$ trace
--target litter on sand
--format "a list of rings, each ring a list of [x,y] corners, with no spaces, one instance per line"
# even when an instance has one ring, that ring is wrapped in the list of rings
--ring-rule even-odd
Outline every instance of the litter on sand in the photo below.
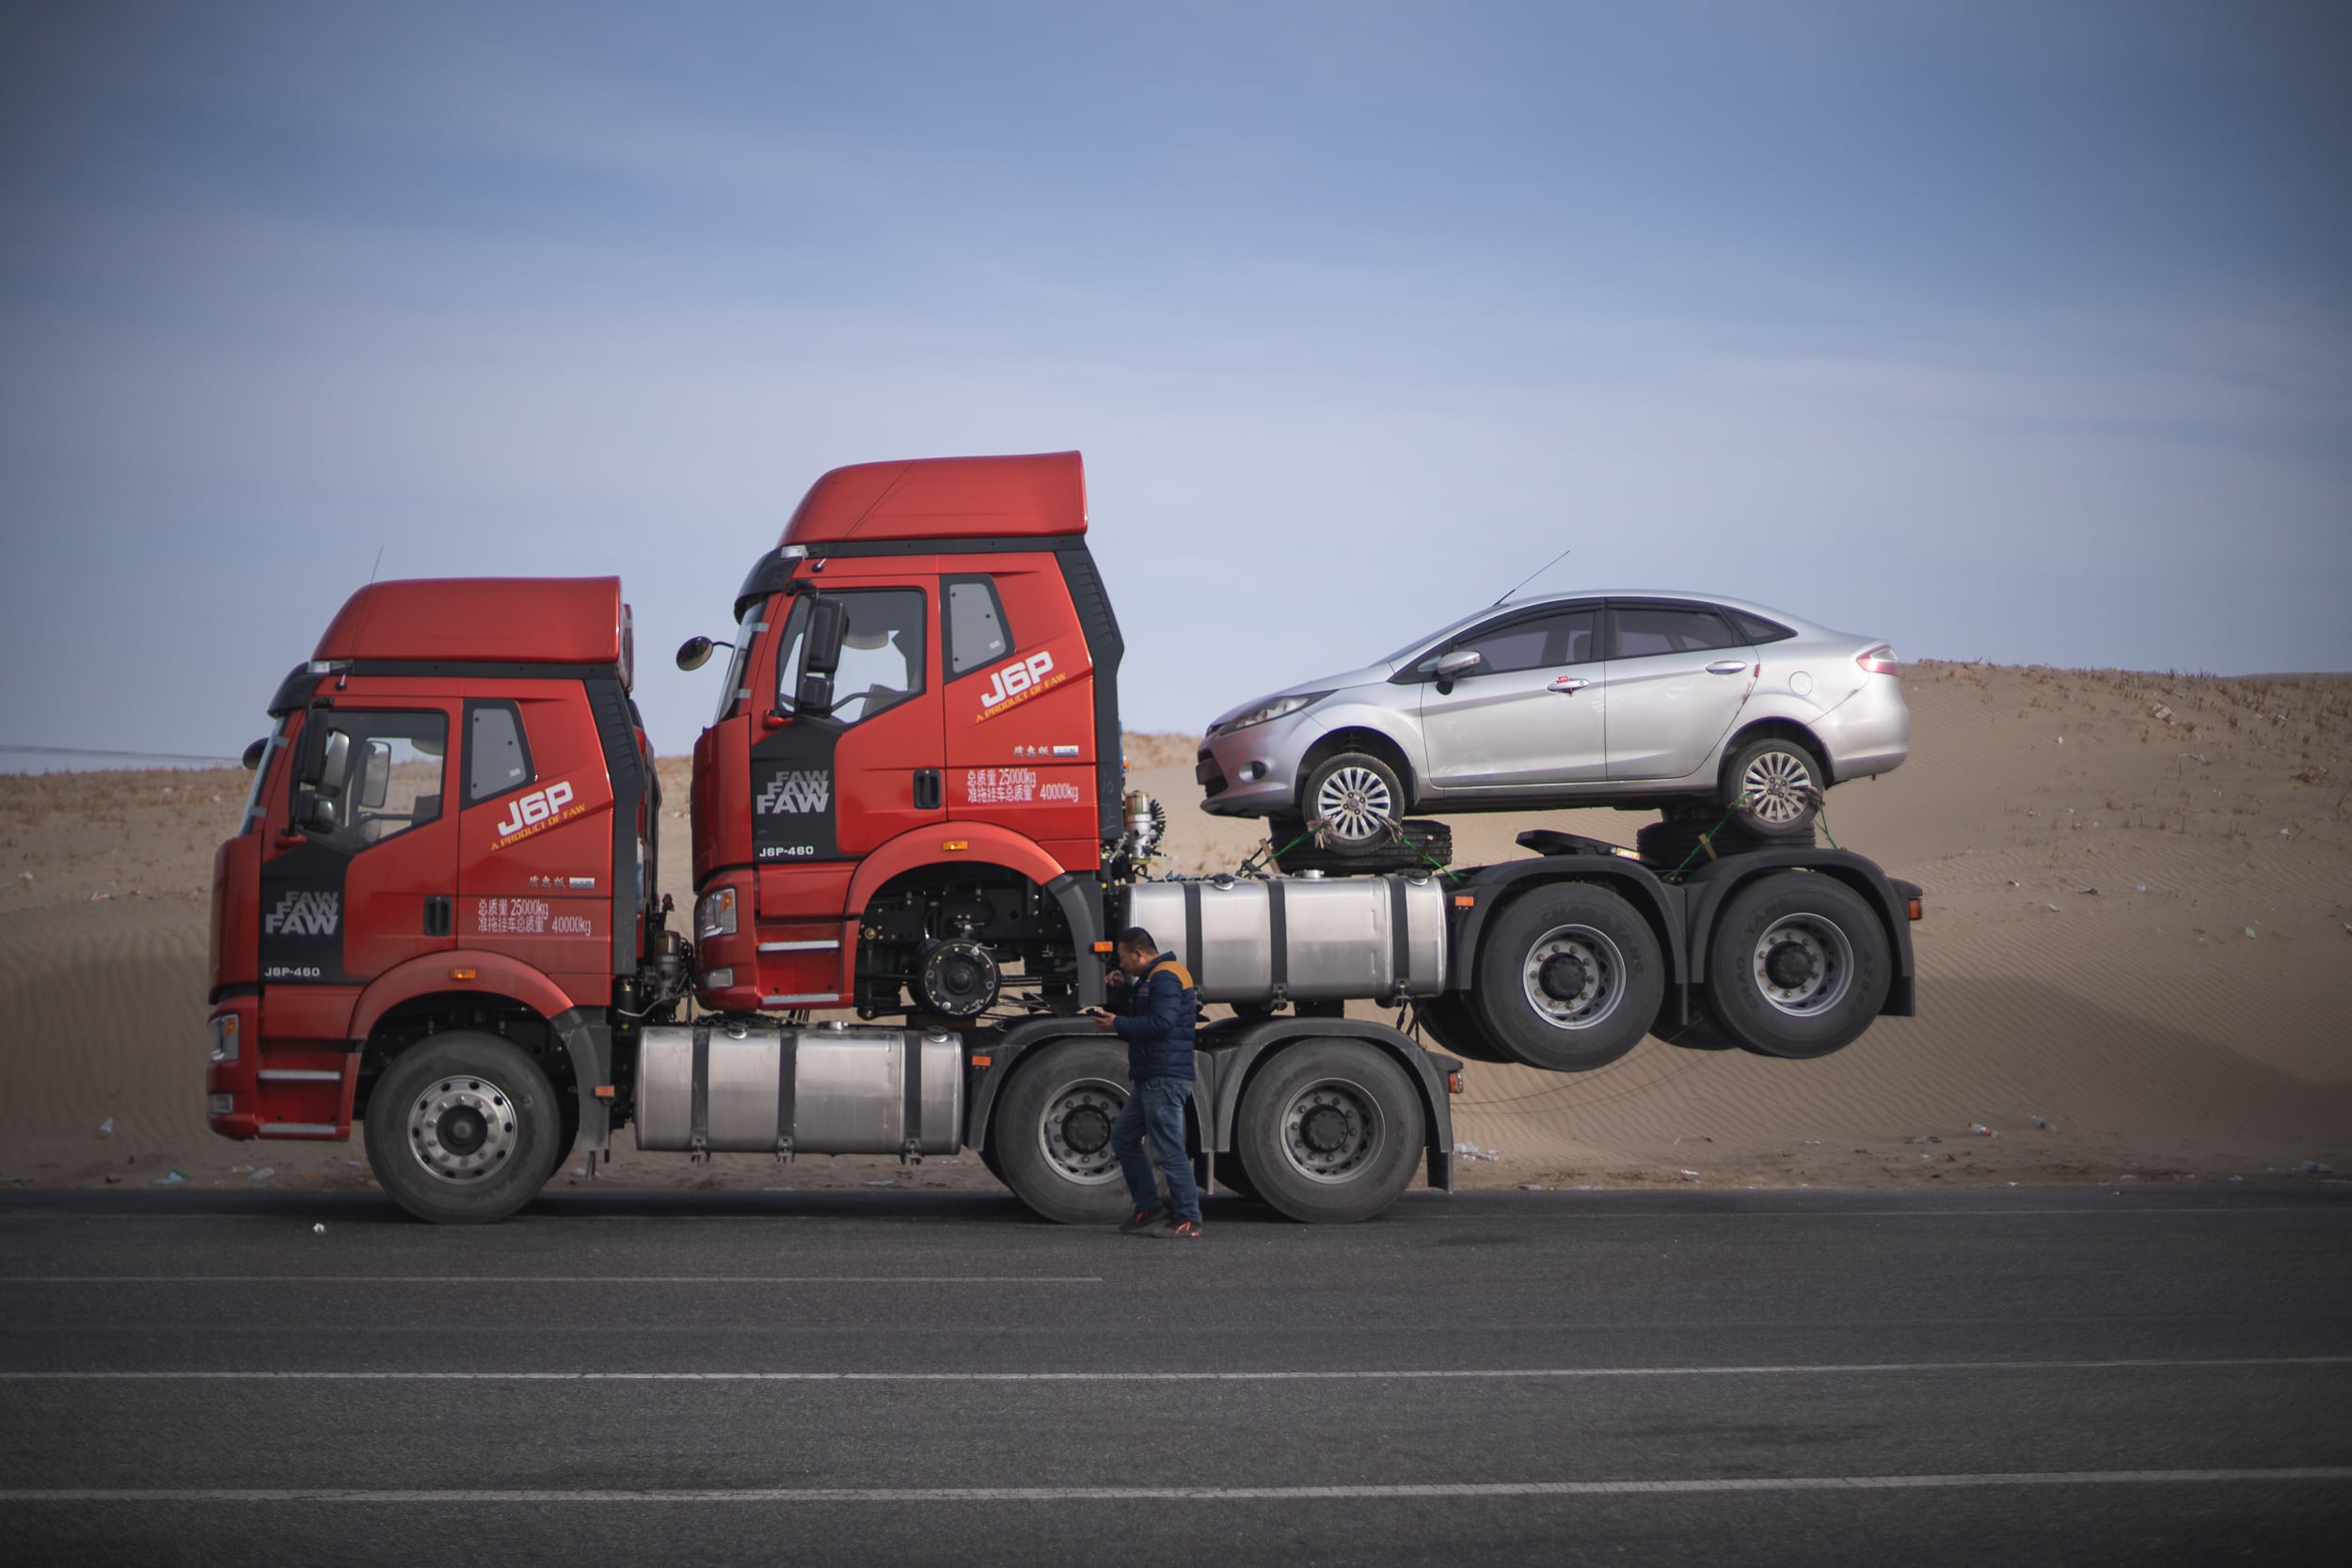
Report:
[[[268,1180],[276,1174],[274,1166],[263,1165],[256,1168],[251,1173],[248,1180],[254,1181],[261,1181]]]
[[[882,1179],[866,1180],[863,1185],[869,1187],[885,1188],[896,1186],[895,1180]]]
[[[2308,1174],[2332,1174],[2332,1167],[2316,1160],[2305,1161],[2301,1167],[2302,1172]]]
[[[1683,1169],[1678,1172],[1682,1179],[1695,1182],[1701,1180],[1700,1172],[1691,1169]]]
[[[164,1176],[154,1179],[151,1184],[158,1185],[173,1185],[186,1183],[190,1179],[178,1168],[168,1169]]]
[[[1990,1139],[1997,1137],[1997,1132],[1983,1123],[1971,1122],[1970,1127],[1971,1133]]]
[[[110,1138],[114,1132],[114,1119],[110,1117],[103,1120],[97,1130],[97,1136],[103,1138]]]
[[[317,1235],[323,1235],[326,1229],[323,1223],[314,1223],[313,1229],[313,1233]]]
[[[1472,1143],[1467,1142],[1456,1142],[1454,1150],[1454,1157],[1459,1158],[1486,1161],[1495,1161],[1501,1158],[1498,1151],[1484,1149]]]

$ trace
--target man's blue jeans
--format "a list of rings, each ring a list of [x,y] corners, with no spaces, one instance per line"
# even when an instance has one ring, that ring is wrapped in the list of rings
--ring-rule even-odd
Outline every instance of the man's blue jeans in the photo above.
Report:
[[[1178,1220],[1200,1220],[1200,1194],[1184,1144],[1184,1112],[1193,1085],[1189,1080],[1155,1076],[1137,1081],[1112,1130],[1111,1141],[1137,1212],[1163,1207],[1152,1174],[1154,1165],[1168,1181],[1169,1208]],[[1143,1146],[1150,1144],[1149,1159]]]

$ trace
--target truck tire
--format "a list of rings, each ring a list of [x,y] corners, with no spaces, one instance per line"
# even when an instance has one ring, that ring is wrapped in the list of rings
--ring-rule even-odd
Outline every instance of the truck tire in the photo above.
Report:
[[[1213,1173],[1217,1183],[1246,1199],[1259,1201],[1257,1191],[1250,1180],[1238,1153],[1228,1151],[1214,1154]]]
[[[1450,992],[1435,996],[1418,998],[1414,1000],[1415,1019],[1433,1044],[1449,1054],[1467,1060],[1501,1065],[1513,1063],[1514,1058],[1486,1039],[1467,996]]]
[[[1003,1181],[1031,1209],[1043,1217],[1064,1224],[1116,1224],[1129,1216],[1129,1195],[1109,1142],[1110,1130],[1130,1094],[1124,1048],[1115,1039],[1066,1039],[1044,1047],[1021,1065],[1002,1093],[989,1142],[1000,1164]]]
[[[516,1044],[497,1035],[461,1030],[431,1037],[393,1058],[373,1088],[363,1136],[373,1172],[387,1193],[410,1214],[437,1224],[482,1224],[506,1218],[539,1193],[560,1159],[563,1120],[555,1091],[539,1065]]]
[[[1386,841],[1361,849],[1319,847],[1311,841],[1293,843],[1307,829],[1294,819],[1280,819],[1271,834],[1276,846],[1292,846],[1275,857],[1275,866],[1289,876],[1311,870],[1340,875],[1428,871],[1451,864],[1454,847],[1450,824],[1428,819],[1407,819],[1398,825],[1402,839]]]
[[[1826,1055],[1848,1045],[1869,1026],[1883,1006],[1890,982],[1891,952],[1884,927],[1862,897],[1829,875],[1791,871],[1762,878],[1731,896],[1713,932],[1708,965],[1709,1008],[1724,1031],[1754,1053],[1803,1060]]]
[[[1657,1017],[1664,989],[1663,967],[1651,928],[1621,895],[1597,883],[1565,882],[1530,890],[1501,910],[1484,932],[1475,970],[1478,985],[1472,1006],[1486,1038],[1520,1064],[1553,1071],[1586,1071],[1617,1060],[1638,1044]]]
[[[1327,849],[1343,855],[1369,854],[1394,844],[1393,825],[1400,823],[1408,805],[1407,791],[1394,768],[1380,758],[1365,752],[1338,752],[1318,762],[1307,774],[1298,799],[1302,817],[1322,823]]]
[[[1242,1096],[1235,1132],[1237,1151],[1255,1195],[1288,1218],[1304,1223],[1355,1223],[1387,1210],[1409,1184],[1422,1161],[1427,1132],[1420,1097],[1401,1068],[1377,1046],[1355,1039],[1311,1038],[1279,1049],[1262,1065]]]
[[[1636,834],[1636,850],[1645,863],[1655,870],[1668,873],[1686,869],[1694,870],[1714,859],[1762,849],[1813,846],[1817,836],[1810,823],[1801,831],[1777,838],[1760,838],[1744,827],[1737,817],[1717,813],[1701,818],[1670,819],[1644,826]]]
[[[1810,843],[1818,811],[1827,782],[1821,763],[1804,744],[1777,736],[1766,736],[1748,743],[1734,754],[1722,778],[1720,805],[1747,832],[1760,841]]]

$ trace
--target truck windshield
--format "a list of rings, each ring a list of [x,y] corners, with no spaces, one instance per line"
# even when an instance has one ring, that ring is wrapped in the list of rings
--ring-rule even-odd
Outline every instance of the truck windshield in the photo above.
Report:
[[[748,604],[739,614],[735,635],[733,653],[712,722],[717,723],[728,718],[738,703],[750,695],[743,684],[755,638],[766,628],[764,614],[768,600],[760,599]]]
[[[262,820],[263,793],[276,756],[283,748],[292,715],[278,717],[266,739],[262,754],[254,770],[239,831],[240,835],[253,831]]]

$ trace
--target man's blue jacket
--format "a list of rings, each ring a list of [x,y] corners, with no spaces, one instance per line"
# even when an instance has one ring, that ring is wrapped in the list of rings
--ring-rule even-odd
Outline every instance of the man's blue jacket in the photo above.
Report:
[[[1143,977],[1131,980],[1124,989],[1114,1027],[1127,1046],[1129,1078],[1136,1083],[1152,1076],[1193,1080],[1199,1000],[1191,975],[1170,952],[1162,952]]]

